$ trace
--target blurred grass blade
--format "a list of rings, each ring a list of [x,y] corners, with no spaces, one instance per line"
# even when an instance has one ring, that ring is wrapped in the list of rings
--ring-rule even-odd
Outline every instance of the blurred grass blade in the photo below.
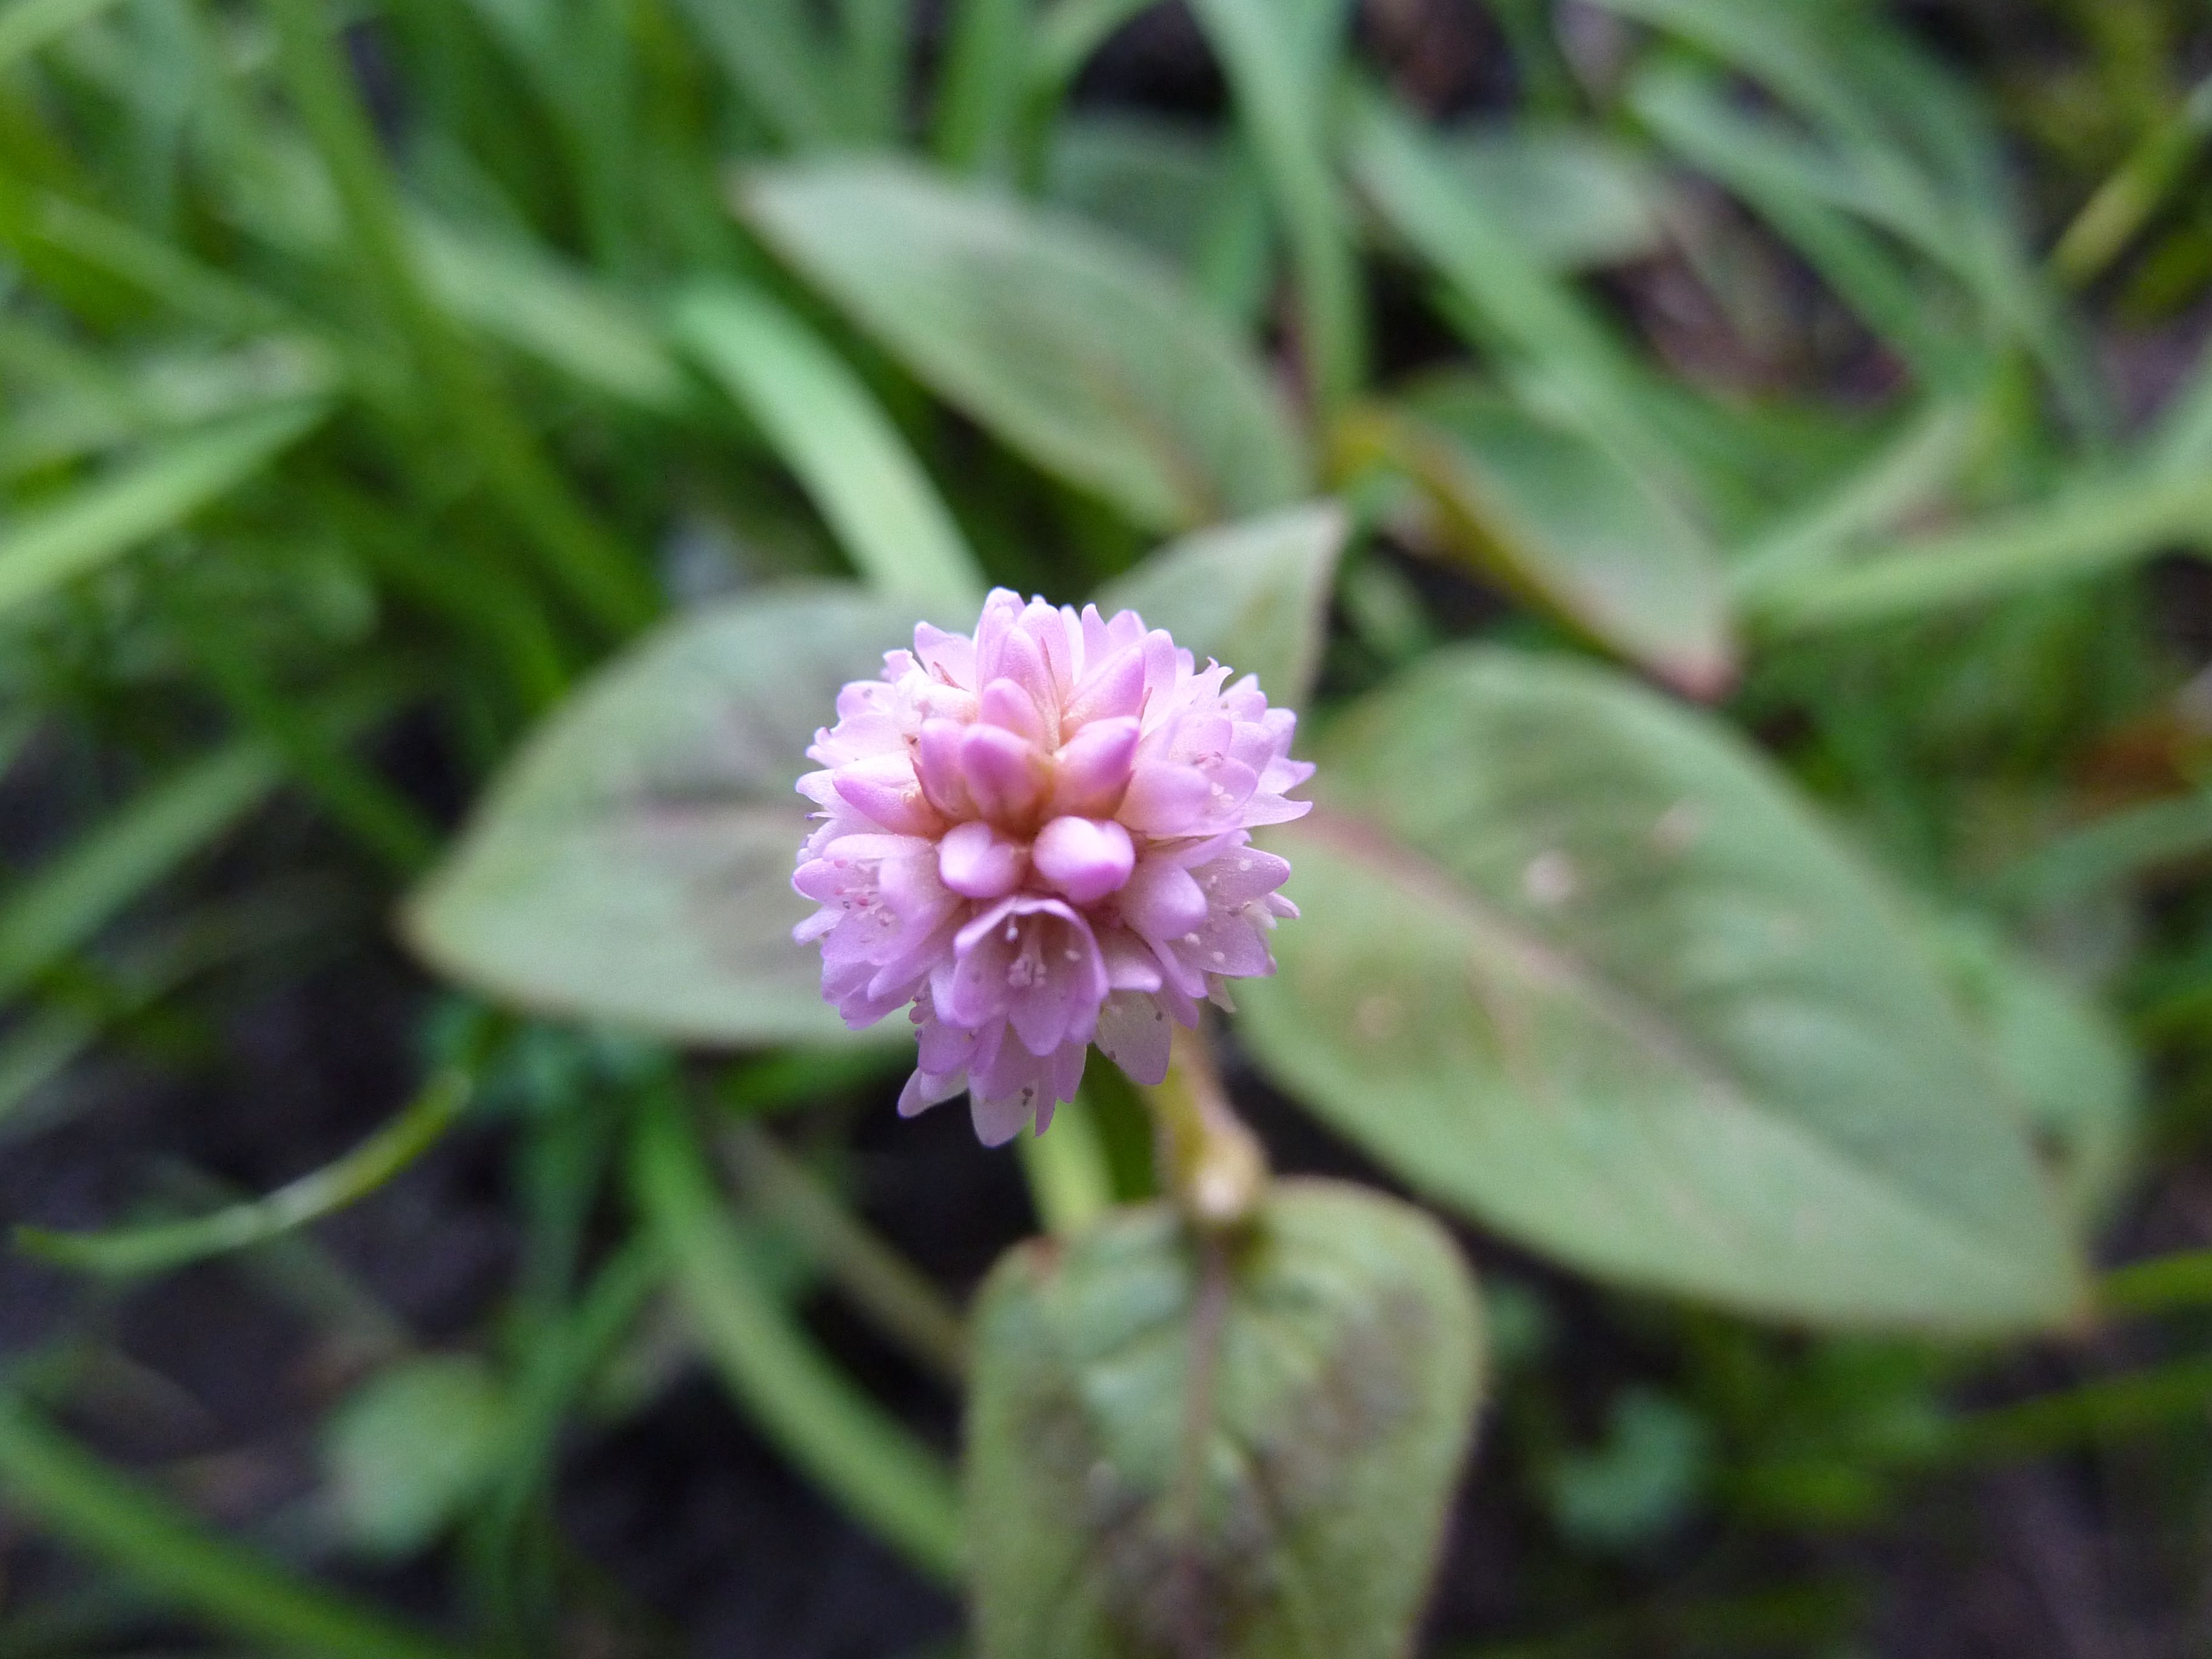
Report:
[[[841,136],[841,125],[830,93],[827,70],[808,21],[808,8],[789,0],[678,0],[678,9],[688,20],[707,52],[756,113],[788,148],[808,149],[827,144]]]
[[[179,315],[225,332],[262,329],[287,320],[287,307],[274,297],[193,258],[177,246],[128,222],[53,191],[32,191],[0,178],[0,236],[32,258],[58,252],[99,274],[125,283]]]
[[[246,1548],[211,1534],[168,1498],[106,1467],[8,1393],[0,1393],[0,1485],[19,1516],[40,1528],[102,1558],[128,1577],[190,1609],[215,1626],[287,1651],[304,1651],[328,1659],[462,1659],[462,1650],[399,1626],[383,1614],[298,1579]]]
[[[2175,1252],[2127,1264],[2106,1273],[2099,1286],[2099,1304],[2110,1312],[2134,1315],[2152,1314],[2175,1309],[2212,1305],[2212,1249]]]
[[[753,416],[800,480],[872,587],[928,605],[970,605],[979,601],[984,586],[980,567],[927,473],[858,376],[792,315],[771,301],[732,284],[696,288],[678,303],[673,321],[677,332],[715,380]]]
[[[1772,3],[1771,0],[1598,0],[1607,9],[1680,34],[1758,82],[1817,131],[1822,143],[1794,143],[1783,128],[1771,126],[1757,143],[1768,164],[1798,156],[1801,187],[1831,204],[1860,214],[1905,240],[1972,290],[1989,321],[2029,347],[2081,429],[2098,434],[2110,423],[2103,391],[2084,346],[2059,305],[2054,287],[2029,256],[2014,213],[2002,141],[1977,99],[1923,50],[1873,8]]]
[[[1867,324],[1896,349],[1923,380],[1938,389],[1957,389],[1984,378],[1986,352],[1931,300],[1925,283],[1916,280],[1874,236],[1807,187],[1806,169],[1792,163],[1791,146],[1779,140],[1770,120],[1748,115],[1729,100],[1717,77],[1671,64],[1643,73],[1632,85],[1629,98],[1638,116],[1678,155],[1734,191],[1796,246]]]
[[[1957,1421],[1948,1443],[1948,1457],[1962,1461],[2006,1462],[2043,1457],[2085,1445],[2131,1438],[2170,1425],[2194,1423],[2199,1433],[2212,1408],[2212,1358],[2191,1356],[2128,1375],[2101,1378],[2069,1389],[1970,1413]]]
[[[1985,424],[1983,398],[1938,398],[1906,419],[1894,436],[1836,485],[1753,539],[1733,560],[1728,573],[1731,587],[1741,599],[1828,568],[1858,542],[1892,532],[1911,514],[1935,502],[1964,465]]]
[[[335,732],[298,700],[270,683],[254,658],[234,650],[219,616],[194,617],[184,626],[207,676],[245,729],[259,732],[282,754],[298,784],[317,799],[335,824],[402,877],[420,873],[439,850],[440,831],[414,800],[350,749],[350,733]]]
[[[612,294],[539,250],[514,240],[478,234],[423,211],[412,222],[426,276],[446,308],[490,337],[561,370],[584,386],[664,417],[680,415],[687,397],[684,376],[647,321]]]
[[[1194,9],[1227,74],[1250,145],[1284,220],[1297,275],[1304,354],[1316,404],[1325,419],[1344,406],[1364,380],[1365,356],[1364,302],[1360,271],[1329,156],[1338,40],[1328,39],[1325,51],[1310,53],[1281,14],[1284,0],[1197,0]]]
[[[487,375],[463,337],[431,298],[416,265],[400,204],[375,134],[335,41],[325,0],[264,0],[276,24],[279,59],[290,94],[337,191],[365,283],[413,350],[417,371],[442,407],[452,438],[474,456],[490,491],[537,548],[550,574],[583,612],[611,635],[623,635],[656,614],[661,599],[644,567],[592,515]]]
[[[663,1102],[641,1121],[634,1144],[633,1186],[637,1201],[659,1238],[707,1355],[756,1423],[803,1471],[927,1576],[949,1583],[958,1576],[963,1528],[957,1489],[944,1462],[873,1403],[823,1353],[763,1283],[731,1223],[691,1131],[672,1103]]]
[[[472,1094],[471,1079],[459,1070],[439,1073],[401,1113],[343,1157],[266,1196],[187,1220],[95,1233],[70,1233],[22,1225],[15,1231],[17,1248],[51,1263],[104,1276],[125,1277],[166,1272],[194,1261],[263,1243],[337,1211],[375,1191],[437,1142],[463,1111]]]
[[[1095,52],[1110,36],[1158,0],[1054,0],[1037,20],[1031,36],[1028,69],[1032,97],[1048,106],[1055,103]]]
[[[2006,871],[1993,884],[1994,896],[2036,908],[2054,906],[2138,878],[2160,866],[2199,859],[2212,852],[2212,791],[2195,795],[2151,802],[2112,814],[2045,847]]]
[[[1773,587],[1753,597],[1752,614],[1770,633],[1793,634],[1917,616],[2126,568],[2176,544],[2212,538],[2212,478],[2201,474],[2106,477],[2074,486],[2055,498],[1987,523],[1897,548],[1876,559]]]
[[[2109,268],[2164,204],[2173,187],[2185,177],[2189,164],[2212,134],[2212,76],[2198,83],[2166,125],[2150,133],[2083,207],[2053,247],[2050,264],[2060,280],[2075,288],[2085,287]]]
[[[0,15],[0,72],[39,50],[64,33],[113,5],[117,0],[18,0]]]
[[[311,887],[282,883],[270,890],[189,913],[173,927],[134,938],[94,967],[80,957],[69,963],[70,981],[29,1006],[0,1040],[0,1145],[46,1127],[76,1103],[64,1091],[48,1111],[41,1091],[118,1026],[127,1026],[193,980],[228,962],[326,929],[330,914]]]
[[[262,410],[167,441],[118,474],[78,486],[58,501],[25,514],[0,533],[0,614],[32,600],[118,557],[149,538],[178,526],[210,502],[246,481],[321,420],[329,405],[317,400]]]
[[[739,1121],[725,1133],[723,1146],[732,1155],[739,1179],[768,1217],[785,1228],[827,1274],[842,1296],[925,1369],[957,1389],[966,1370],[966,1333],[960,1314],[937,1285],[866,1224],[799,1159],[755,1122]]]
[[[106,818],[99,827],[9,890],[0,904],[0,1001],[11,997],[63,956],[86,942],[115,914],[237,820],[276,786],[282,771],[275,749],[258,740],[242,739],[181,769]]]
[[[2150,459],[2161,469],[2179,474],[2201,471],[2212,465],[2212,341],[2208,341],[2196,365],[2162,411],[2148,444]]]
[[[1376,98],[1364,100],[1354,124],[1350,146],[1355,174],[1395,233],[1421,254],[1515,356],[1534,369],[1541,387],[1565,404],[1583,428],[1657,488],[1679,499],[1688,483],[1681,457],[1662,434],[1652,376],[1575,291],[1540,266],[1503,227],[1488,222],[1480,197],[1462,187],[1435,140],[1405,114]]]
[[[915,15],[908,0],[842,0],[838,9],[843,39],[843,97],[850,115],[849,125],[855,140],[865,145],[891,145],[900,141],[905,114],[910,31]]]
[[[955,171],[1001,177],[1011,172],[1014,139],[1023,106],[1033,0],[957,0],[949,9],[947,58],[939,79],[932,144],[939,159]]]

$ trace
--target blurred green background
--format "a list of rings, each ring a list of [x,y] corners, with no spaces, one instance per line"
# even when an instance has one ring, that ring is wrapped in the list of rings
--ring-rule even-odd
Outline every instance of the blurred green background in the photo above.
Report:
[[[2191,1656],[2212,1643],[2212,15],[2199,0],[3,0],[0,32],[0,1215],[44,1230],[0,1262],[0,1654],[956,1654],[958,1605],[913,1549],[890,1550],[792,1470],[704,1369],[659,1248],[629,1227],[617,1148],[623,1114],[680,1085],[702,1099],[736,1197],[699,1223],[756,1267],[761,1322],[940,1450],[955,1440],[962,1297],[1032,1219],[1014,1163],[979,1152],[952,1112],[895,1123],[896,1053],[797,1050],[683,1065],[643,1042],[503,1015],[438,990],[392,941],[393,909],[537,718],[656,617],[791,577],[860,574],[889,589],[964,541],[995,581],[1076,599],[1176,532],[1272,502],[1252,459],[1187,450],[1203,412],[1130,459],[1024,370],[1018,291],[940,361],[820,275],[746,185],[758,166],[872,150],[1081,223],[1264,361],[1312,475],[1353,509],[1316,700],[1322,714],[1458,639],[1609,659],[1722,713],[1942,916],[1946,958],[2045,1115],[2106,1280],[2106,1319],[2072,1338],[1998,1349],[1796,1335],[1576,1280],[1474,1232],[1500,1374],[1421,1651],[1456,1659],[1619,1655]],[[1232,1084],[1284,1167],[1384,1178],[1231,1059]],[[2102,1011],[2024,989],[1998,939]],[[1181,349],[1120,319],[1155,391]],[[1045,312],[1021,326],[1108,341],[1115,319]]]

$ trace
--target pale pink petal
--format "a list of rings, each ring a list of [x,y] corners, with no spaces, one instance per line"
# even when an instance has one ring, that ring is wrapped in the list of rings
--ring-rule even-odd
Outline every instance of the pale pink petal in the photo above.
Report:
[[[1116,821],[1063,816],[1047,823],[1036,838],[1032,855],[1037,876],[1073,903],[1085,906],[1119,890],[1127,882],[1136,860],[1129,832]]]

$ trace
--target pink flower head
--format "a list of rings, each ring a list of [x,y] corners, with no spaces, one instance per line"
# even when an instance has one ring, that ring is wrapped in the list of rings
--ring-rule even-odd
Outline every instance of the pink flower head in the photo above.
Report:
[[[919,625],[914,650],[887,653],[881,678],[848,683],[837,698],[837,721],[807,751],[822,766],[796,786],[822,810],[800,854],[794,888],[822,907],[794,935],[823,943],[823,994],[856,1030],[909,1004],[921,1052],[899,1105],[907,1116],[967,1090],[979,1138],[998,1146],[1074,1096],[1091,1041],[1139,1083],[1159,1083],[1168,1066],[1170,1018],[1194,1026],[1201,998],[1227,1005],[1223,981],[1274,971],[1265,933],[1296,908],[1279,894],[1288,863],[1249,845],[1251,828],[1301,817],[1310,805],[1285,799],[1314,769],[1287,757],[1296,715],[1269,705],[1254,678],[1206,665],[1127,610],[1109,619],[998,590],[988,598],[973,637]]]

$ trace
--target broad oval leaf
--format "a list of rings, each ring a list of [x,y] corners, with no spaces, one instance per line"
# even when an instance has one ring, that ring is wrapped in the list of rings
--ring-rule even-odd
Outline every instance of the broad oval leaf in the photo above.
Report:
[[[1331,581],[1349,526],[1342,507],[1327,501],[1196,533],[1163,548],[1102,591],[1096,600],[1103,612],[1134,608],[1152,626],[1164,628],[1202,661],[1209,656],[1230,665],[1238,676],[1253,672],[1273,702],[1291,707],[1304,702],[1321,664]]]
[[[1959,1003],[2022,1106],[2043,1148],[2069,1218],[2086,1238],[2108,1217],[2125,1183],[2136,1151],[2139,1099],[2135,1063],[2126,1040],[2106,1016],[2057,974],[2011,945],[1984,926],[1962,917],[1944,919],[1930,929],[1932,947]]]
[[[323,1451],[335,1520],[343,1538],[367,1554],[395,1559],[412,1555],[435,1541],[496,1470],[507,1407],[490,1365],[476,1355],[450,1352],[410,1359],[376,1372],[340,1405],[325,1425]]]
[[[1481,1384],[1479,1320],[1471,1277],[1454,1245],[1430,1218],[1403,1204],[1333,1182],[1279,1184],[1246,1241],[1208,1250],[1164,1206],[1124,1211],[1072,1242],[1038,1241],[1016,1249],[994,1271],[977,1305],[966,1463],[971,1570],[982,1659],[1125,1659],[1202,1652],[1218,1659],[1386,1659],[1406,1653],[1435,1559],[1444,1510],[1474,1428]]]
[[[810,807],[793,789],[815,731],[829,720],[841,685],[880,670],[882,653],[909,640],[913,608],[825,586],[750,598],[684,616],[618,659],[550,719],[493,785],[455,850],[407,906],[403,922],[410,942],[438,969],[496,999],[544,1012],[611,1021],[682,1040],[739,1045],[840,1037],[845,1028],[819,997],[817,954],[793,944],[790,929],[808,913],[788,884]]]
[[[1107,499],[1138,524],[1161,530],[1186,529],[1286,504],[1305,492],[1309,475],[1299,442],[1256,361],[1164,267],[1071,217],[1038,211],[985,190],[956,185],[889,160],[793,164],[750,175],[741,190],[741,210],[774,246],[920,378],[1040,465]]]
[[[1434,514],[1433,540],[1606,647],[1695,696],[1717,696],[1735,673],[1729,600],[1717,551],[1689,517],[1589,438],[1470,380],[1456,377],[1431,382],[1396,408],[1371,407],[1348,422],[1348,445],[1355,453],[1401,471],[1419,483]]]
[[[1320,811],[1268,843],[1291,860],[1303,920],[1275,934],[1279,976],[1239,988],[1253,1052],[1280,1081],[1411,1182],[1528,1244],[1600,1276],[1809,1322],[1981,1330],[2048,1326],[2080,1307],[2081,1276],[2014,1108],[1889,895],[1756,755],[1717,725],[1595,667],[1498,649],[1444,653],[1338,721],[1318,747]]]

